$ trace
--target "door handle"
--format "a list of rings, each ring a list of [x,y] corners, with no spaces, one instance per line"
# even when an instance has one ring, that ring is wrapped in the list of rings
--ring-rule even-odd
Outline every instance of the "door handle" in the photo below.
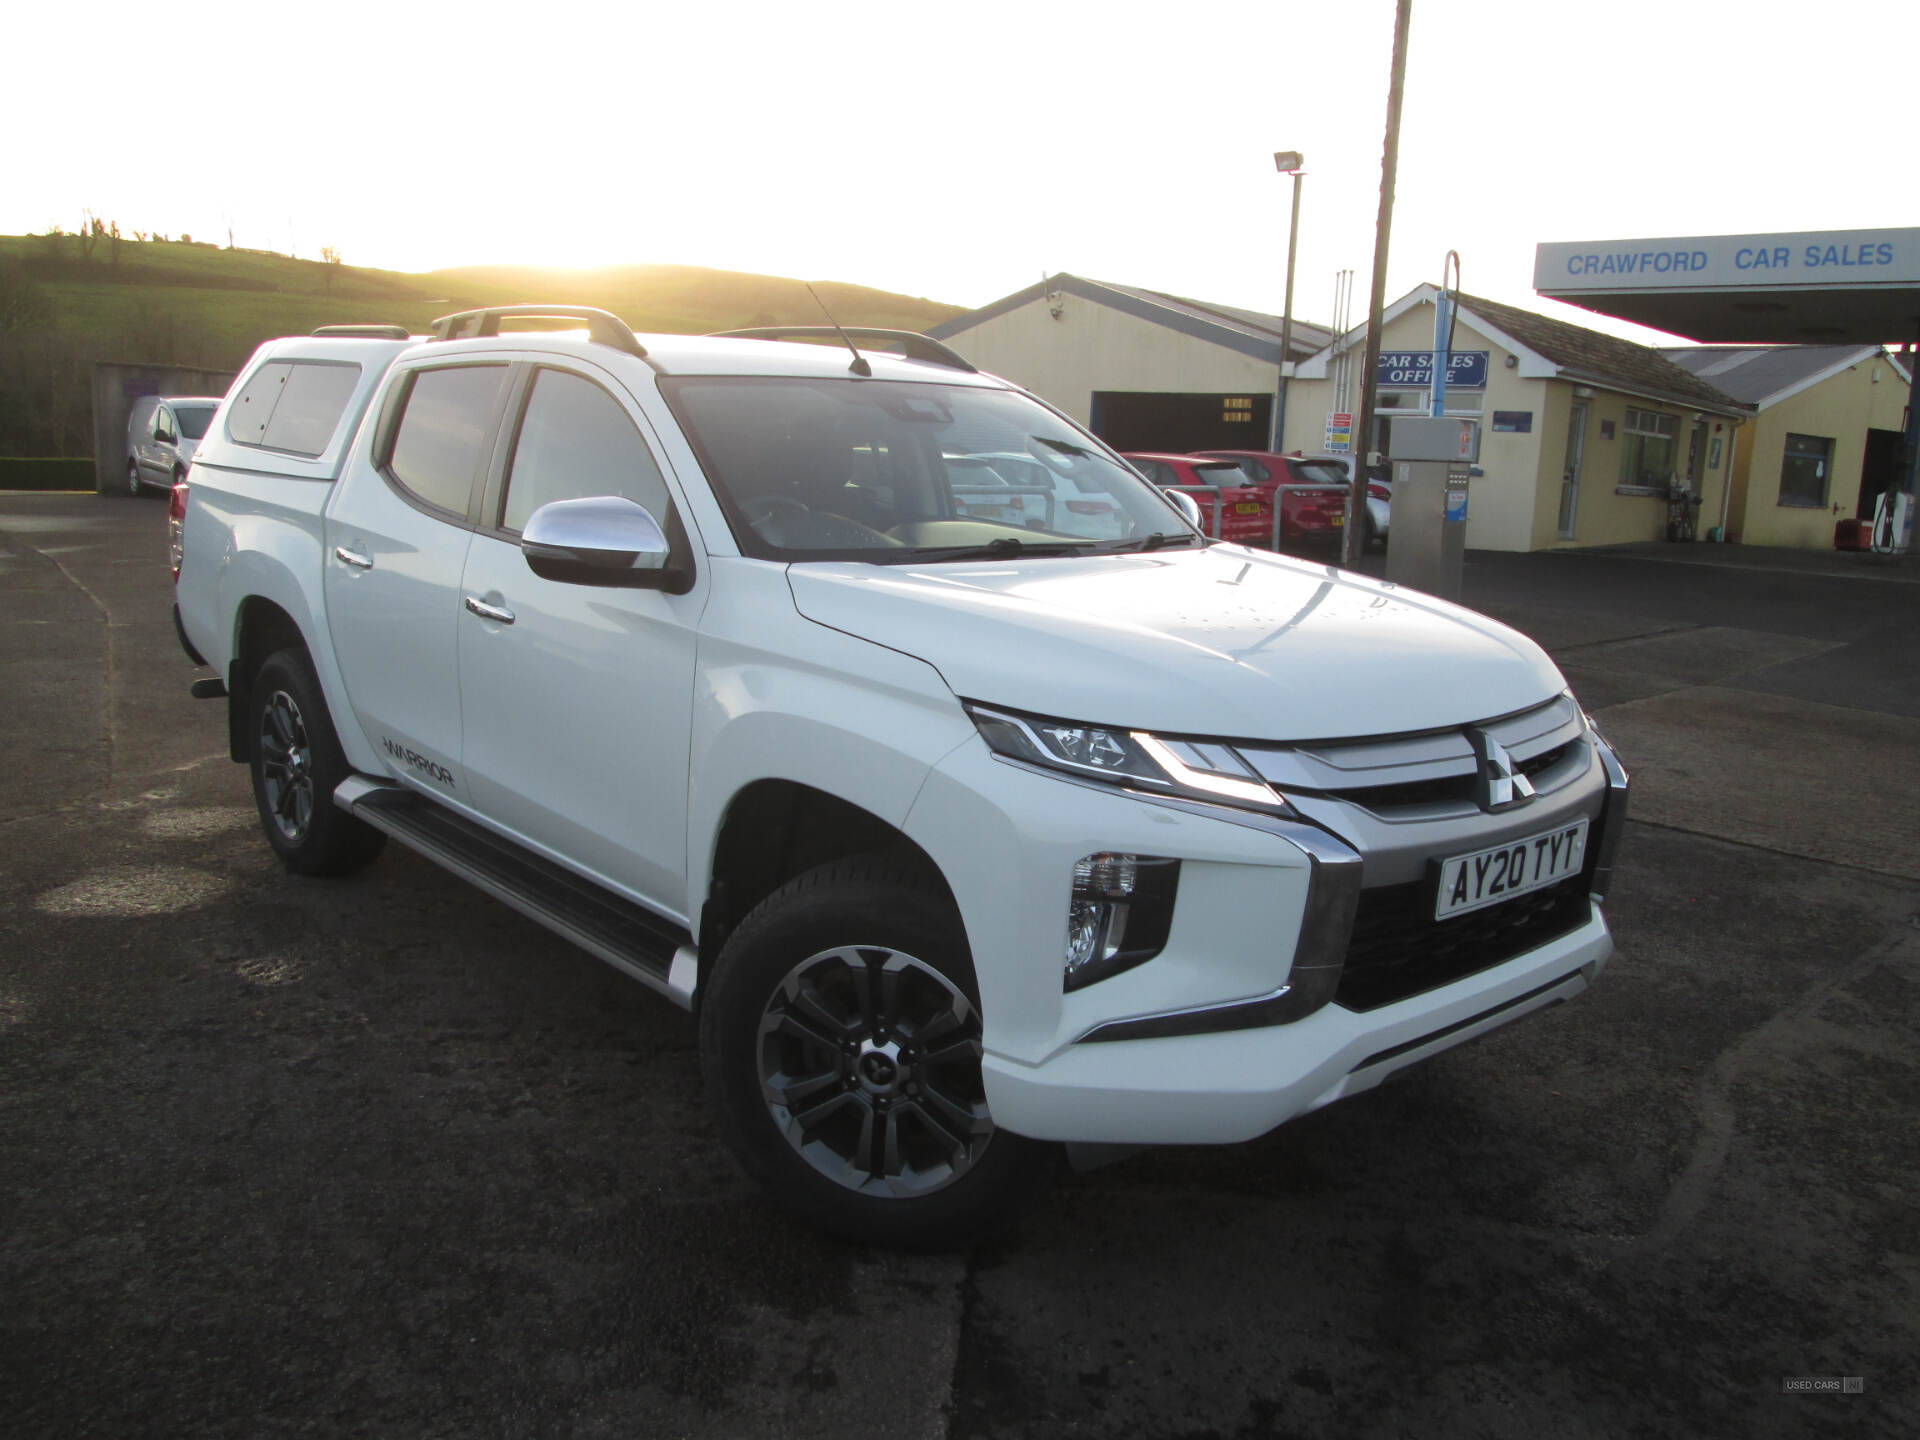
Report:
[[[473,614],[483,619],[509,625],[514,623],[515,617],[513,612],[505,607],[492,605],[468,595],[465,599],[465,606]]]
[[[372,569],[373,562],[372,558],[341,546],[336,546],[333,553],[337,559],[350,566],[362,569]]]

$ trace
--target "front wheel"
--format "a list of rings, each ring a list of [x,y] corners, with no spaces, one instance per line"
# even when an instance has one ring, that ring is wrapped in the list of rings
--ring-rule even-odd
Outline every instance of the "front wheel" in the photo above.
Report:
[[[701,1001],[701,1062],[721,1133],[744,1167],[805,1222],[848,1239],[918,1249],[956,1247],[1015,1218],[1048,1182],[1058,1149],[997,1129],[988,1110],[981,1073],[981,1024],[974,976],[957,917],[935,883],[909,868],[874,858],[825,865],[792,881],[758,905],[726,943]]]
[[[251,738],[251,776],[266,839],[291,872],[308,875],[344,874],[362,867],[378,856],[386,837],[332,803],[333,790],[351,773],[340,747],[318,683],[304,654],[291,648],[274,653],[261,667],[248,690],[248,733]]]
[[[144,486],[140,476],[138,462],[130,459],[127,472],[128,492],[131,497],[138,498],[142,496],[144,491]]]

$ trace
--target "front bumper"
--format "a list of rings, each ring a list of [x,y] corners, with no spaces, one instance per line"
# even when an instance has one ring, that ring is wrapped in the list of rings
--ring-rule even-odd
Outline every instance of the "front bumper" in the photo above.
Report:
[[[1624,819],[1627,775],[1596,735],[1589,763],[1559,762],[1557,787],[1541,808],[1444,824],[1420,820],[1376,823],[1354,835],[1365,856],[1323,830],[1218,806],[1142,797],[998,758],[972,739],[935,767],[905,825],[947,877],[967,928],[985,1024],[983,1067],[988,1100],[998,1124],[1031,1138],[1110,1144],[1229,1142],[1252,1138],[1305,1111],[1377,1084],[1392,1072],[1585,990],[1611,956],[1612,941],[1599,911]],[[1450,961],[1395,988],[1374,983],[1335,989],[1378,962],[1378,926],[1354,930],[1355,902],[1410,889],[1409,876],[1435,856],[1501,841],[1554,821],[1555,808],[1593,820],[1586,871],[1559,886],[1550,924],[1515,931],[1474,970]],[[1183,869],[1167,947],[1147,964],[1065,994],[1061,974],[1072,864],[1098,850],[1178,857]],[[1431,952],[1417,940],[1405,953],[1425,965]]]
[[[1587,923],[1568,935],[1492,969],[1386,1007],[1358,1014],[1334,1004],[1291,1024],[1223,1033],[1071,1046],[1040,1065],[1026,1066],[989,1052],[984,1063],[987,1097],[997,1124],[1031,1138],[1090,1143],[1137,1144],[1233,1143],[1253,1138],[1300,1114],[1373,1087],[1398,1070],[1582,993],[1599,975],[1612,951],[1611,937],[1596,905]]]

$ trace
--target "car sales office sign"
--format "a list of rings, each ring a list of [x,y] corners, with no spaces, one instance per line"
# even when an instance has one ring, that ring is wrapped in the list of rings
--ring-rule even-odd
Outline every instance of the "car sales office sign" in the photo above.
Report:
[[[1434,351],[1386,351],[1379,355],[1376,380],[1379,387],[1431,387],[1434,364]],[[1490,351],[1452,351],[1448,353],[1446,384],[1449,388],[1484,388],[1487,382]]]

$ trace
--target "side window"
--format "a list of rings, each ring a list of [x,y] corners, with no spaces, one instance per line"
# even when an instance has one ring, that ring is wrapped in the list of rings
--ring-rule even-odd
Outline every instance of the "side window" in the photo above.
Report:
[[[262,443],[265,448],[313,458],[325,451],[357,387],[362,369],[356,364],[295,363],[268,422]]]
[[[263,445],[266,427],[292,367],[290,363],[274,362],[263,365],[249,380],[229,408],[226,424],[229,437],[237,443],[258,446]]]
[[[160,441],[172,441],[175,437],[175,429],[171,413],[163,405],[155,408],[152,426],[154,438]]]
[[[417,371],[412,377],[386,471],[401,486],[424,503],[464,518],[480,459],[489,440],[500,391],[508,373],[506,365],[476,365]]]
[[[595,496],[623,496],[645,507],[665,529],[671,506],[666,484],[642,437],[619,404],[601,387],[579,376],[554,369],[538,370],[521,422],[507,480],[501,528],[518,533],[536,508],[554,501]]]
[[[358,385],[361,369],[357,364],[282,360],[263,365],[234,399],[225,422],[230,439],[237,443],[308,457],[322,455]]]

